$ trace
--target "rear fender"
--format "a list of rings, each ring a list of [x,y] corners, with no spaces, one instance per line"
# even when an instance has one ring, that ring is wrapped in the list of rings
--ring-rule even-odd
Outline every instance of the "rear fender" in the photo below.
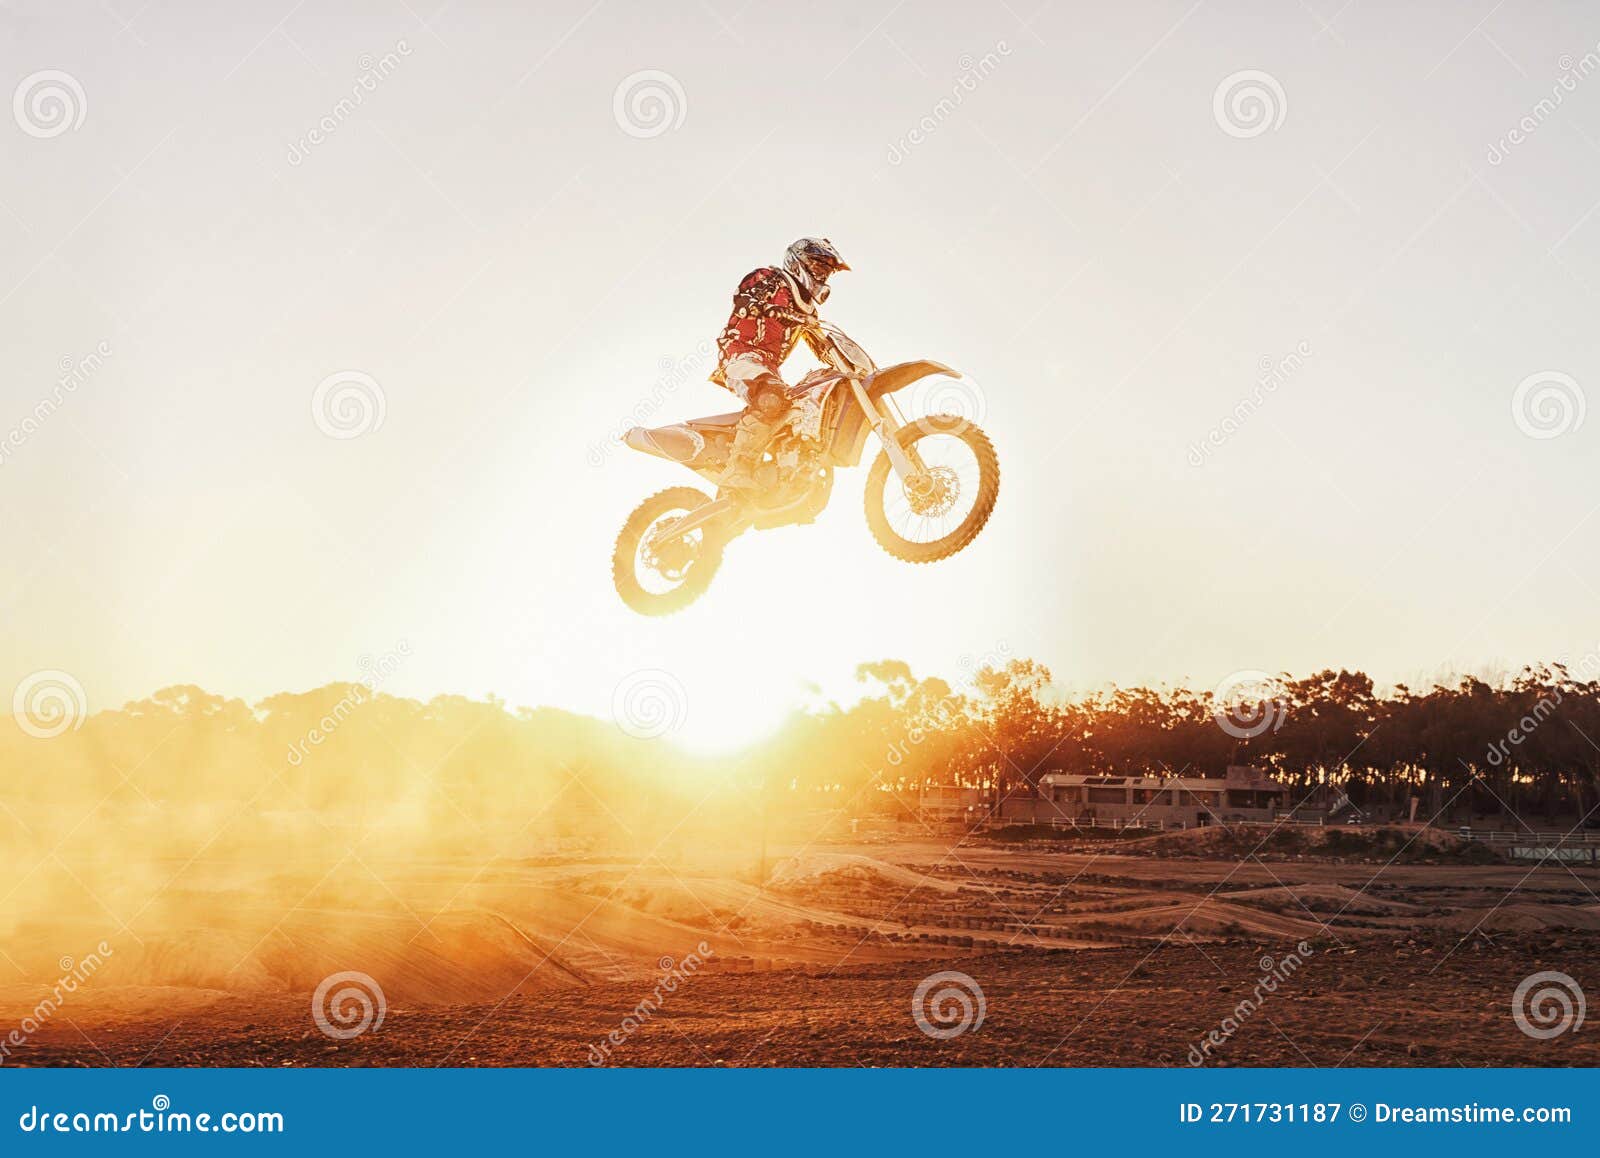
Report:
[[[652,428],[633,427],[625,433],[622,440],[630,448],[684,465],[689,465],[702,454],[705,448],[705,439],[701,434],[685,425]]]
[[[701,477],[714,482],[719,480],[726,466],[728,444],[731,438],[731,428],[712,428],[703,433],[686,424],[660,428],[631,428],[620,439],[628,447],[684,466]]]

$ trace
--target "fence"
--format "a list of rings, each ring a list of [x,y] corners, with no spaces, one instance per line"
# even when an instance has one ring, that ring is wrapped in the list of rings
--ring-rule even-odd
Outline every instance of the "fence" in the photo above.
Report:
[[[1490,830],[1475,830],[1464,826],[1454,831],[1462,838],[1499,848],[1514,860],[1548,861],[1591,864],[1600,863],[1600,832],[1590,831],[1546,832]]]
[[[1453,830],[1440,827],[1438,831],[1451,832],[1462,838],[1498,847],[1513,859],[1600,864],[1600,831],[1570,832],[1516,832],[1501,830],[1478,830],[1462,827]],[[1191,826],[1181,821],[1129,819],[1085,819],[1053,818],[1028,821],[991,815],[973,827],[979,831],[1022,825],[1047,828],[1067,834],[1094,830],[1148,832],[1179,831]],[[1274,829],[1289,826],[1326,826],[1326,818],[1285,815],[1272,820],[1250,820],[1218,822],[1211,827],[1245,827]]]
[[[1057,817],[1034,820],[1007,818],[991,815],[975,824],[974,829],[981,830],[1016,826],[1047,827],[1057,831],[1092,830],[1126,831],[1130,830],[1154,832],[1179,831],[1193,827],[1239,827],[1322,826],[1326,823],[1322,817],[1303,818],[1287,815],[1271,820],[1216,820],[1207,825],[1191,825],[1183,821],[1146,820],[1133,818],[1079,819]]]
[[[1453,831],[1463,838],[1493,845],[1536,845],[1548,847],[1600,847],[1600,831],[1545,832],[1496,830],[1474,830],[1468,827],[1462,827]]]

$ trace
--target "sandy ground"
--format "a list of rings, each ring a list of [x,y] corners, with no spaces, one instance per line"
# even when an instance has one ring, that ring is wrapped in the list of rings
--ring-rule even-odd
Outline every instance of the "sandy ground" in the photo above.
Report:
[[[912,997],[930,966],[920,963],[750,975],[708,973],[692,978],[616,1046],[606,1041],[649,991],[627,983],[607,983],[542,997],[525,993],[496,1004],[389,1007],[382,1026],[343,1043],[331,1041],[311,1025],[304,999],[227,997],[188,1014],[53,1027],[12,1060],[32,1065],[423,1066],[539,1065],[722,1066],[758,1065],[849,1066],[1165,1066],[1190,1064],[1191,1051],[1233,1011],[1259,974],[1257,947],[1178,948],[1150,955],[1140,951],[980,954],[938,964],[967,972],[985,995],[983,1023],[947,1041],[925,1035],[912,1014]],[[1538,1042],[1523,1034],[1508,1015],[1509,998],[1520,978],[1578,956],[1600,961],[1600,937],[1513,934],[1446,956],[1454,940],[1331,951],[1308,959],[1291,985],[1270,997],[1204,1064],[1225,1066],[1600,1065],[1600,1039],[1581,1031]]]
[[[1600,984],[1600,873],[1560,866],[1385,862],[1275,850],[1231,860],[1130,847],[1021,846],[926,840],[842,843],[779,851],[764,889],[726,864],[642,863],[597,856],[460,864],[363,865],[363,876],[278,870],[267,877],[191,877],[189,903],[120,933],[105,967],[38,1018],[61,944],[94,944],[96,927],[16,931],[4,956],[16,976],[0,985],[0,1043],[11,1025],[27,1030],[5,1049],[7,1065],[1185,1065],[1213,1031],[1223,1038],[1198,1055],[1208,1065],[1600,1065],[1600,1047],[1586,1025],[1541,1040],[1520,1030],[1511,1003],[1520,981],[1553,970],[1594,991]],[[367,1003],[313,997],[326,977],[358,972]]]

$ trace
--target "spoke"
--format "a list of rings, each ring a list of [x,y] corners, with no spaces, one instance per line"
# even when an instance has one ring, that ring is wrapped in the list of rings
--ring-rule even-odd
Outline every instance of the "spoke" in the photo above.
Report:
[[[915,441],[915,451],[935,490],[937,501],[927,503],[927,509],[919,513],[916,501],[897,475],[886,481],[882,498],[886,519],[899,537],[909,542],[924,544],[941,540],[961,525],[976,506],[982,480],[982,466],[974,450],[962,438],[946,435],[928,435]]]

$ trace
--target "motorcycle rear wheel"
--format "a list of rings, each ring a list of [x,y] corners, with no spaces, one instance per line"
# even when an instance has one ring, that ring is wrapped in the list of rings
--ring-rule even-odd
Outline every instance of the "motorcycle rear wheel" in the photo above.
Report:
[[[692,604],[707,590],[720,565],[724,545],[710,527],[691,531],[687,542],[676,542],[658,532],[667,519],[689,513],[713,499],[693,487],[671,487],[647,498],[632,512],[619,534],[613,551],[612,570],[614,585],[623,602],[634,611],[647,616],[670,615]],[[662,569],[650,561],[657,552],[669,553],[673,565]],[[651,590],[646,580],[652,578],[665,586],[665,590]],[[655,530],[657,542],[646,541]]]
[[[997,502],[1000,478],[998,457],[988,436],[970,421],[951,415],[935,415],[908,423],[897,434],[899,446],[928,470],[926,474],[905,484],[895,474],[887,453],[881,451],[870,469],[865,488],[865,512],[868,526],[879,545],[893,557],[916,564],[938,561],[958,553],[976,537],[986,524]],[[947,457],[939,451],[956,443],[964,447],[961,467],[934,460]],[[963,492],[971,494],[970,506],[952,528],[947,523]]]

